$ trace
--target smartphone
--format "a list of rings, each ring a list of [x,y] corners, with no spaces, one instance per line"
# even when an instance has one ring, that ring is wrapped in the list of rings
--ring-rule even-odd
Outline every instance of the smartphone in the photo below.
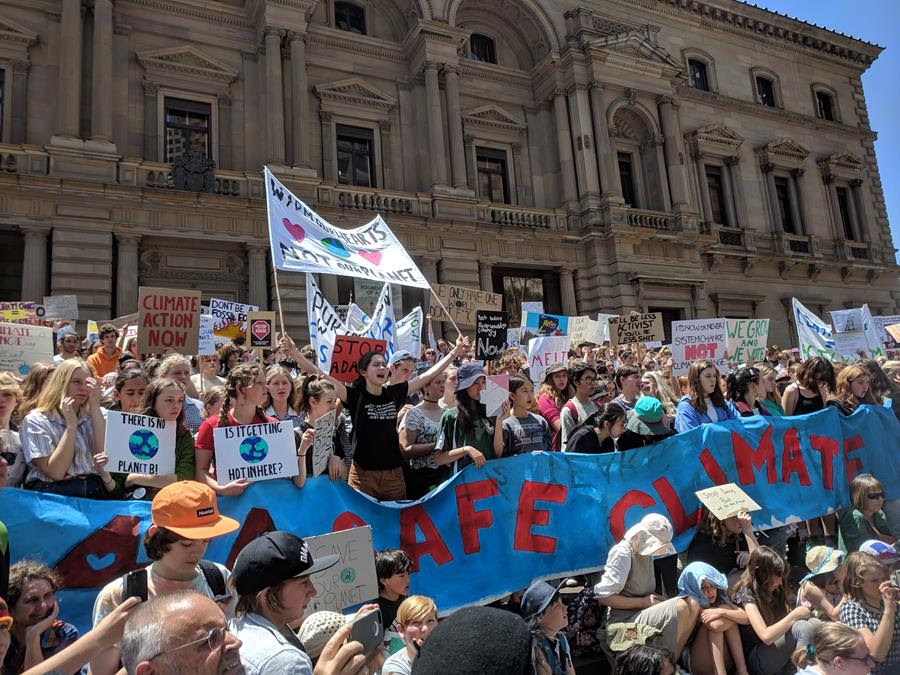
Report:
[[[352,625],[350,639],[361,643],[363,647],[363,654],[367,654],[381,645],[384,639],[384,630],[380,608],[375,608],[358,616],[352,621]]]
[[[124,579],[124,586],[123,601],[131,597],[138,597],[143,602],[147,601],[148,597],[148,576],[147,569],[144,568],[127,573]]]

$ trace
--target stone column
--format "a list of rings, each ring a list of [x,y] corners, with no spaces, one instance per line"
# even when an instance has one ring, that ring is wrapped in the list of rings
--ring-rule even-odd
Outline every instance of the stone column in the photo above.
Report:
[[[666,171],[673,205],[677,208],[688,205],[688,193],[683,161],[684,153],[683,140],[678,112],[678,103],[672,97],[662,96],[657,99],[661,124],[664,137],[664,151]]]
[[[139,262],[138,258],[141,235],[129,233],[115,233],[117,249],[116,304],[116,316],[122,316],[136,312],[138,308],[138,277],[137,273]]]
[[[159,85],[155,82],[143,80],[144,100],[144,131],[143,135],[144,145],[144,159],[151,162],[163,161],[159,156],[158,132],[158,101]]]
[[[218,119],[218,146],[219,152],[216,164],[217,168],[225,170],[233,168],[233,152],[231,123],[232,97],[227,94],[219,94],[217,97]]]
[[[568,99],[570,108],[572,112],[572,128],[575,140],[575,165],[578,182],[579,199],[586,197],[591,193],[600,196],[600,190],[596,156],[592,141],[593,131],[587,93],[584,85],[576,85],[570,90]]]
[[[703,221],[707,223],[712,222],[713,219],[711,201],[703,153],[699,151],[695,151],[692,155],[695,165],[700,191],[701,212],[703,217]]]
[[[525,188],[521,164],[521,159],[522,143],[515,142],[511,144],[513,170],[516,184],[515,187],[515,193],[510,195],[511,199],[511,203],[519,205],[525,205]]]
[[[391,160],[392,162],[393,154],[391,144],[391,129],[392,125],[390,120],[379,120],[378,123],[380,138],[381,154],[381,180],[376,174],[376,182],[380,187],[388,189],[394,189],[395,187]]]
[[[560,291],[562,307],[562,313],[567,316],[577,316],[577,307],[575,290],[572,270],[565,268],[559,269],[560,287]]]
[[[57,91],[57,115],[55,136],[71,140],[80,138],[81,65],[82,47],[82,23],[81,0],[62,0],[60,31],[59,60]]]
[[[621,180],[618,169],[617,155],[610,139],[607,114],[610,103],[610,97],[609,90],[600,83],[593,82],[588,86],[593,110],[593,127],[599,167],[602,196],[608,201],[622,202],[622,195]]]
[[[802,224],[802,230],[804,234],[809,235],[811,234],[812,221],[810,217],[802,181],[806,170],[802,168],[796,168],[791,173],[796,192],[796,201],[798,205]]]
[[[736,219],[734,226],[742,226],[747,222],[746,217],[746,204],[744,199],[743,186],[739,170],[740,158],[736,156],[732,156],[725,159],[726,170],[729,176],[731,188],[733,193],[733,206],[735,211]]]
[[[726,164],[722,169],[722,178],[724,193],[724,199],[728,221],[726,224],[731,227],[739,227],[739,223],[737,217],[737,213],[735,201],[734,186],[729,166]]]
[[[267,125],[268,151],[267,156],[269,163],[284,165],[285,161],[285,140],[282,61],[281,46],[283,30],[270,27],[264,30],[266,57]]]
[[[764,175],[766,189],[769,201],[773,232],[779,234],[783,233],[782,223],[774,177],[774,165],[770,163],[761,165],[761,169]]]
[[[823,176],[829,201],[831,211],[835,235],[838,240],[846,240],[846,235],[841,225],[841,217],[839,204],[837,195],[834,175],[829,173]]]
[[[423,258],[419,263],[419,268],[426,280],[432,285],[438,283],[437,260],[430,258]],[[426,314],[431,303],[432,294],[430,289],[422,289],[422,306]],[[442,337],[443,333],[442,326],[442,322],[433,322],[433,328],[436,339]],[[423,331],[423,338],[427,339],[425,333],[426,327]]]
[[[43,297],[47,294],[47,240],[49,228],[30,225],[19,225],[25,240],[21,296],[23,300],[43,303]]]
[[[492,275],[493,263],[489,262],[481,261],[479,263],[479,269],[480,289],[486,291],[494,293],[493,286],[493,279]]]
[[[28,60],[13,60],[12,65],[12,90],[10,142],[14,144],[22,144],[26,142],[27,122],[27,107],[26,109],[28,72],[30,64]]]
[[[655,136],[648,140],[647,143],[655,156],[656,172],[658,178],[658,185],[662,202],[662,209],[669,212],[672,208],[672,201],[670,193],[670,188],[667,182],[666,176],[667,172],[665,168],[666,164],[664,149],[664,138],[661,136]]]
[[[850,182],[850,201],[853,205],[856,213],[857,221],[857,233],[861,241],[869,242],[871,239],[866,218],[862,192],[861,189],[864,182],[860,179],[855,179]]]
[[[558,88],[554,93],[553,102],[557,133],[557,145],[559,154],[560,170],[561,194],[565,205],[573,205],[577,198],[577,189],[572,148],[572,139],[565,94],[564,90]]]
[[[249,297],[248,304],[256,305],[263,309],[268,309],[267,259],[268,247],[263,245],[247,244],[248,264]]]
[[[310,163],[308,133],[307,128],[309,112],[308,93],[308,79],[306,65],[305,45],[306,35],[292,31],[288,35],[291,56],[292,114],[292,158],[295,166],[309,167]]]
[[[320,111],[320,117],[322,144],[323,177],[326,182],[337,183],[336,167],[334,159],[334,155],[336,148],[333,136],[332,117],[332,113],[325,111]]]
[[[429,128],[429,152],[431,160],[431,171],[432,187],[448,187],[445,150],[443,132],[443,124],[438,77],[438,65],[434,63],[426,63],[425,68],[426,102],[427,110],[427,121]]]
[[[113,132],[112,127],[112,72],[113,56],[112,51],[113,29],[113,7],[112,0],[94,0],[93,9],[93,34],[92,65],[91,140],[112,145]]]
[[[454,188],[467,188],[463,134],[459,93],[458,71],[456,66],[445,65],[443,69],[445,76],[445,82],[447,105],[447,117],[450,146],[451,168],[451,179]]]
[[[847,192],[847,208],[850,221],[850,229],[854,234],[853,241],[863,241],[860,232],[859,223],[856,203],[854,197],[853,190],[851,187]]]
[[[799,192],[795,177],[792,175],[788,181],[791,217],[794,223],[797,234],[807,234],[805,224],[800,211],[800,206]]]

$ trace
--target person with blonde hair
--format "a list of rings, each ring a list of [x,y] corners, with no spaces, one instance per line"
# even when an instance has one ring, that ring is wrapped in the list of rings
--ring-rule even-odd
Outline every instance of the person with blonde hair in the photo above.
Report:
[[[791,660],[798,669],[797,675],[866,675],[876,664],[861,634],[848,626],[834,622],[824,624],[815,631],[812,642],[804,649],[798,649]]]
[[[59,364],[35,402],[35,407],[25,418],[21,427],[21,438],[24,455],[29,467],[25,481],[25,488],[68,496],[91,498],[104,498],[116,489],[116,484],[106,467],[108,459],[104,451],[105,422],[100,405],[101,390],[86,363],[80,359],[69,359]]]
[[[38,397],[47,383],[51,374],[55,371],[57,365],[49,363],[38,362],[32,364],[28,373],[22,381],[21,387],[23,399],[17,410],[15,418],[17,423],[21,425],[24,419],[33,408]]]
[[[381,675],[410,675],[412,664],[429,635],[438,626],[437,615],[437,607],[431,598],[420,595],[413,595],[406,598],[398,607],[396,619],[400,634],[406,646],[392,655],[386,660],[381,670]]]
[[[861,404],[877,404],[870,389],[871,378],[867,370],[859,364],[851,364],[843,368],[838,374],[836,380],[836,389],[827,400],[827,405],[835,407],[844,415],[851,415]]]
[[[900,589],[892,585],[887,570],[878,559],[868,553],[854,552],[848,556],[843,584],[844,591],[849,597],[840,610],[840,622],[857,630],[861,634],[877,665],[870,671],[872,675],[888,675],[897,673],[900,662],[900,617],[897,612]]]
[[[759,394],[759,398],[758,402],[768,411],[769,415],[776,417],[780,417],[784,416],[784,410],[781,404],[781,399],[777,391],[777,386],[776,382],[778,375],[777,371],[767,363],[761,362],[753,365],[758,369],[760,375]]]
[[[641,391],[644,396],[650,396],[659,400],[662,404],[665,412],[667,416],[674,418],[677,411],[678,399],[669,386],[664,376],[659,371],[651,370],[643,374],[641,378]]]
[[[219,357],[215,354],[201,355],[196,357],[197,373],[191,375],[191,381],[197,392],[200,398],[207,391],[217,386],[221,386],[225,384],[225,379],[218,375],[220,368]]]
[[[299,393],[289,370],[282,365],[271,365],[266,370],[266,380],[268,389],[265,414],[280,421],[291,421],[295,429],[299,428],[303,421],[303,415],[297,411]]]
[[[23,481],[26,467],[21,444],[20,436],[17,428],[11,421],[16,411],[23,402],[21,387],[15,377],[10,372],[0,372],[0,440],[3,446],[3,456],[8,466],[7,485],[11,487],[20,487]]]
[[[896,541],[882,508],[885,502],[884,485],[871,474],[860,474],[851,481],[850,492],[852,506],[839,520],[838,542],[840,549],[845,552],[857,551],[863,542],[870,539],[878,539],[892,545]]]
[[[206,390],[202,399],[203,407],[202,416],[204,420],[210,417],[218,417],[226,402],[227,396],[225,387],[220,385]]]

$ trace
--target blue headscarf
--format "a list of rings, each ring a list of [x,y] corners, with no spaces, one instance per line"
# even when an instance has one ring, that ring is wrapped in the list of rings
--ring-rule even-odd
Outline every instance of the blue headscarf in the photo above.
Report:
[[[707,608],[709,603],[707,598],[701,589],[702,580],[707,580],[722,591],[728,591],[728,584],[726,576],[705,562],[692,562],[684,568],[678,580],[677,585],[679,592],[679,597],[689,596],[697,600],[703,608]]]

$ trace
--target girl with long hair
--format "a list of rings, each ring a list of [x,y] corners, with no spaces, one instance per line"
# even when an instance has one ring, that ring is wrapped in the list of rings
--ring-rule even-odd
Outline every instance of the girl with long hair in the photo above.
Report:
[[[106,408],[109,410],[136,413],[141,408],[148,385],[148,378],[142,370],[134,369],[117,374],[113,388],[112,401]]]
[[[877,663],[873,657],[861,633],[846,625],[831,622],[824,624],[815,631],[812,641],[805,649],[797,650],[792,659],[794,665],[797,669],[797,675],[868,675],[871,668],[876,667]]]
[[[822,357],[817,356],[804,361],[798,368],[796,372],[796,381],[787,387],[782,398],[782,406],[787,416],[807,414],[823,409],[836,386],[834,368],[830,361]]]
[[[575,395],[574,387],[570,382],[568,372],[564,364],[555,364],[547,368],[538,394],[538,412],[545,418],[549,425],[552,433],[552,451],[560,451],[560,445],[562,425],[561,414],[562,407]]]
[[[298,394],[295,388],[294,381],[289,370],[282,365],[271,365],[266,370],[266,377],[268,392],[265,408],[266,415],[282,421],[290,420],[297,429],[303,421],[303,416],[296,410]]]
[[[654,397],[662,403],[665,413],[669,417],[674,418],[677,411],[678,399],[669,386],[666,379],[660,371],[648,371],[643,374],[641,378],[641,389],[642,395]]]
[[[749,417],[755,415],[769,416],[768,412],[760,401],[761,373],[756,367],[743,367],[734,372],[729,373],[726,382],[726,395],[742,417]]]
[[[784,410],[781,404],[781,398],[777,391],[777,386],[776,382],[778,374],[774,368],[767,363],[762,363],[753,364],[758,370],[760,374],[759,395],[759,403],[766,409],[770,416],[777,417],[784,416]]]
[[[328,380],[315,375],[308,375],[302,380],[298,393],[297,401],[299,410],[306,416],[306,420],[300,422],[295,431],[300,438],[300,452],[306,454],[306,476],[315,476],[312,450],[315,439],[315,422],[328,413],[336,410],[337,395],[335,386]],[[335,422],[331,431],[332,440],[330,453],[327,459],[326,469],[331,481],[346,480],[348,472],[344,460],[345,452],[340,431],[337,426],[339,415],[335,415]]]
[[[687,551],[687,562],[706,562],[727,575],[737,576],[735,570],[744,569],[747,565],[750,555],[759,545],[753,530],[751,516],[745,510],[721,521],[704,505],[701,510],[699,527]]]
[[[202,402],[194,397],[198,394],[191,381],[191,375],[192,371],[190,359],[176,352],[165,357],[159,367],[157,377],[168,377],[179,383],[185,391],[184,412],[185,426],[196,435],[203,420],[202,412],[203,408]]]
[[[900,591],[889,579],[888,570],[872,555],[856,551],[848,556],[843,587],[845,594],[849,597],[840,609],[840,622],[857,630],[861,634],[877,665],[870,671],[872,675],[890,675],[896,673],[900,662],[900,616],[898,610]]]
[[[26,468],[18,427],[11,421],[23,399],[21,389],[18,382],[10,372],[0,372],[0,442],[8,465],[6,485],[13,487],[20,487],[24,479]]]
[[[55,364],[38,362],[31,365],[30,370],[22,382],[21,388],[23,400],[16,412],[16,421],[20,426],[29,412],[33,410],[38,397],[43,390],[56,368]]]
[[[468,362],[459,366],[456,392],[457,406],[447,410],[442,414],[435,446],[437,451],[436,461],[438,465],[452,464],[455,472],[472,463],[477,467],[483,466],[486,460],[501,457],[503,450],[502,415],[492,424],[486,413],[485,406],[480,403],[480,392],[486,387],[486,376],[482,368],[476,363]],[[505,402],[503,415],[508,415],[509,405]]]
[[[576,675],[571,656],[571,652],[564,631],[568,624],[567,609],[557,589],[544,581],[536,581],[523,593],[521,606],[522,615],[529,628],[532,638],[532,672],[543,675]]]
[[[885,493],[883,484],[871,474],[861,474],[854,477],[850,484],[851,508],[846,511],[839,521],[838,536],[838,547],[847,553],[857,551],[862,543],[870,539],[877,539],[891,545],[896,541],[883,508],[885,504]]]
[[[509,416],[499,415],[497,423],[501,426],[503,441],[502,456],[509,456],[531,452],[547,452],[551,450],[551,437],[549,427],[545,419],[541,416],[531,412],[534,404],[534,391],[532,382],[526,377],[521,375],[514,375],[509,380],[509,397],[511,408]]]
[[[592,415],[581,425],[575,429],[566,448],[567,453],[596,454],[612,453],[616,451],[615,441],[624,433],[627,416],[626,410],[618,403],[607,402],[602,409]]]
[[[806,565],[809,572],[800,582],[797,595],[797,603],[807,605],[819,619],[839,621],[840,608],[844,601],[842,583],[846,573],[844,565],[844,552],[827,546],[814,546],[808,551],[806,557]]]
[[[844,367],[837,375],[835,391],[828,398],[827,405],[835,407],[844,415],[850,415],[862,404],[876,405],[876,400],[873,396],[870,386],[871,379],[868,371],[859,364],[851,364]]]
[[[405,459],[409,461],[410,467],[406,476],[407,494],[408,499],[418,499],[426,494],[449,477],[449,469],[437,465],[435,443],[442,414],[442,409],[439,404],[445,392],[445,377],[443,372],[422,389],[422,400],[407,412],[399,426],[399,435],[401,451]]]
[[[202,416],[204,420],[210,417],[218,417],[226,401],[227,397],[225,386],[221,385],[209,389],[204,393],[202,399],[203,407]]]
[[[877,361],[871,359],[862,359],[857,363],[869,373],[871,396],[876,403],[892,409],[899,422],[900,420],[900,383],[894,381],[888,377],[886,367],[891,362],[887,362],[881,367]]]
[[[692,362],[687,377],[688,393],[678,403],[674,427],[679,434],[707,423],[725,421],[739,417],[738,412],[730,402],[726,401],[720,385],[720,374],[712,360],[700,360]]]

